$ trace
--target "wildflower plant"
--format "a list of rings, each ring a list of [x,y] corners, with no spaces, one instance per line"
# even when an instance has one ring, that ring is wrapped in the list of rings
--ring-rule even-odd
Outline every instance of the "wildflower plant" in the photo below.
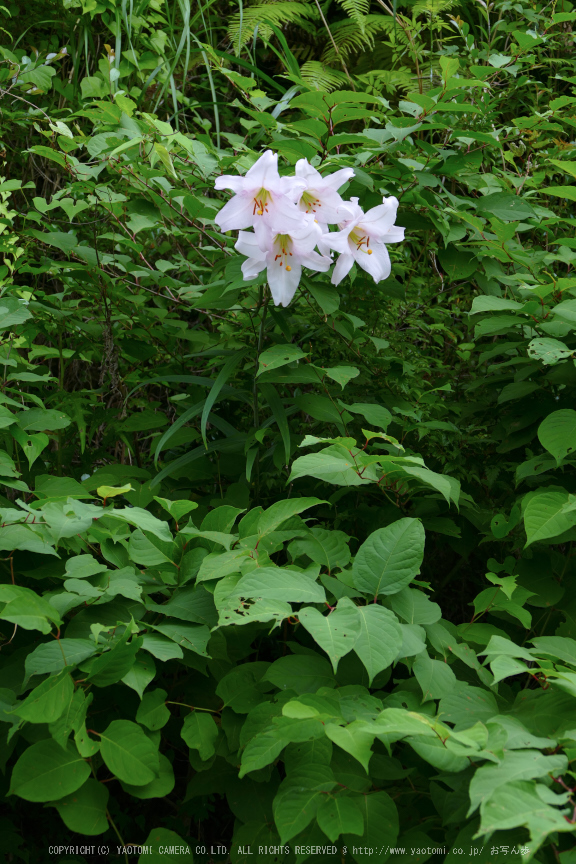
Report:
[[[383,199],[383,203],[364,214],[357,197],[345,202],[337,191],[355,175],[352,168],[341,169],[325,177],[305,159],[297,161],[294,177],[280,176],[278,170],[278,156],[268,149],[244,176],[224,175],[216,179],[215,189],[230,189],[234,194],[214,220],[223,231],[240,230],[235,248],[247,258],[242,265],[243,280],[250,281],[265,269],[274,304],[287,307],[292,300],[300,282],[303,266],[315,272],[327,272],[333,264],[333,251],[339,254],[332,273],[332,283],[337,286],[349,272],[355,262],[379,283],[390,275],[391,267],[386,245],[404,240],[404,228],[394,225],[399,201],[393,196]],[[338,231],[330,231],[330,225],[337,225]]]

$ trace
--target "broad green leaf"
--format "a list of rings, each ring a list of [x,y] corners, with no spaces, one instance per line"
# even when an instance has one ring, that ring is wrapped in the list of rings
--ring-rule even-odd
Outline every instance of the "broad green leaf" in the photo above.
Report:
[[[321,422],[334,424],[341,435],[345,435],[344,421],[346,417],[345,412],[338,409],[335,403],[326,397],[310,393],[306,393],[295,397],[294,402],[302,412]]]
[[[493,311],[522,310],[523,304],[515,300],[489,295],[478,295],[473,300],[470,315],[485,312]]]
[[[80,731],[84,723],[88,709],[93,700],[93,693],[86,695],[80,686],[75,691],[71,699],[67,702],[62,713],[56,722],[49,724],[49,730],[52,737],[55,740],[64,748],[72,730],[76,733]]]
[[[415,676],[422,690],[423,696],[423,702],[436,699],[440,699],[450,694],[456,685],[456,677],[453,671],[445,661],[431,659],[426,652],[422,652],[417,658],[414,663],[413,668]]]
[[[481,808],[482,819],[479,833],[490,835],[494,832],[506,831],[523,825],[529,830],[532,843],[526,844],[530,854],[535,851],[551,832],[573,832],[573,826],[568,820],[572,816],[550,805],[556,796],[545,786],[524,781],[507,783],[495,789],[494,792]]]
[[[407,587],[392,596],[391,603],[392,608],[398,617],[410,624],[423,625],[430,625],[440,620],[442,612],[439,605],[431,601],[423,591],[416,589]]]
[[[274,820],[283,845],[307,827],[314,817],[321,801],[324,797],[324,793],[331,791],[336,784],[332,772],[328,766],[320,765],[312,765],[298,770],[283,781],[273,802]]]
[[[549,413],[538,428],[538,438],[543,447],[556,459],[556,464],[560,465],[565,456],[572,452],[576,446],[576,411],[572,409],[563,409]]]
[[[269,681],[274,684],[281,690],[292,689],[298,694],[307,693],[314,693],[322,687],[332,687],[335,683],[334,677],[328,661],[319,655],[306,655],[284,656],[274,662],[269,668],[264,676],[264,680]]]
[[[192,864],[192,850],[187,841],[171,830],[161,827],[152,830],[144,842],[147,851],[142,852],[138,860],[138,864]]]
[[[121,781],[134,785],[142,786],[152,781],[159,773],[158,751],[150,739],[136,723],[126,720],[113,720],[100,737],[101,746],[100,752],[107,767]]]
[[[284,345],[276,345],[262,352],[258,357],[259,367],[257,375],[285,365],[304,358],[308,355],[297,346],[289,343]]]
[[[350,562],[350,551],[347,542],[349,538],[344,532],[336,530],[327,530],[315,525],[310,532],[304,538],[295,540],[288,548],[293,559],[306,554],[310,559],[324,568],[329,572],[336,567],[343,569]]]
[[[121,487],[103,486],[98,487],[96,491],[99,497],[106,499],[123,495],[133,490],[133,486],[129,483]]]
[[[527,538],[526,547],[536,542],[559,536],[576,525],[576,512],[563,513],[563,509],[568,502],[568,494],[557,490],[538,491],[528,502],[524,511],[524,522]]]
[[[326,502],[316,498],[311,497],[297,498],[277,502],[272,505],[260,515],[257,524],[257,532],[259,536],[263,537],[279,528],[282,524],[293,516],[299,514],[312,507]]]
[[[155,142],[153,146],[155,152],[158,156],[166,169],[169,175],[175,179],[178,179],[169,152],[166,147],[158,142]]]
[[[69,670],[65,669],[57,675],[50,677],[34,688],[24,701],[14,709],[14,713],[26,721],[33,723],[53,723],[59,718],[72,698],[74,687]]]
[[[258,598],[247,602],[234,594],[230,594],[223,603],[218,603],[218,623],[220,627],[234,625],[243,625],[255,622],[265,623],[275,621],[275,626],[292,615],[292,607],[286,602],[277,600]]]
[[[229,672],[220,680],[216,689],[216,695],[222,699],[224,706],[231,708],[237,713],[247,714],[263,700],[263,691],[258,682],[265,678],[265,673],[268,669],[268,664],[264,662],[253,662],[237,666]]]
[[[173,791],[175,784],[174,772],[171,763],[167,757],[160,753],[159,756],[159,776],[149,783],[142,786],[137,786],[130,784],[122,783],[121,785],[125,792],[138,799],[145,800],[153,798],[164,798]]]
[[[542,191],[545,194],[565,199],[572,201],[576,201],[576,186],[565,185],[567,186],[543,186]]]
[[[94,654],[97,650],[94,643],[86,639],[71,639],[64,638],[41,644],[28,655],[25,660],[26,678],[36,675],[58,672],[67,666],[72,668]]]
[[[498,705],[492,693],[478,687],[469,686],[459,682],[458,687],[450,694],[442,698],[439,705],[439,714],[444,722],[454,724],[457,729],[468,728],[478,721],[486,722],[499,713]]]
[[[184,500],[178,500],[174,501],[167,499],[154,496],[154,500],[158,502],[175,520],[177,522],[183,518],[186,515],[194,510],[198,508],[198,503],[194,501]]]
[[[576,177],[576,162],[563,160],[553,159],[548,159],[549,162],[567,173],[571,174],[572,176]]]
[[[0,603],[5,603],[4,608],[0,608],[0,619],[22,627],[26,630],[38,630],[46,635],[52,629],[52,625],[62,623],[56,608],[28,588],[12,585],[0,585]],[[33,542],[23,547],[31,552],[37,551]],[[0,529],[0,534],[4,531],[21,526],[11,525],[4,529]],[[28,535],[33,538],[35,535],[30,531]],[[2,539],[0,535],[0,548],[2,548]]]
[[[17,415],[19,426],[24,430],[41,432],[50,431],[54,431],[66,428],[70,425],[71,420],[64,412],[51,409],[32,408],[22,412]]]
[[[330,378],[340,385],[342,389],[349,383],[349,381],[357,377],[360,373],[356,367],[348,366],[337,366],[333,367],[323,368],[324,373]]]
[[[509,783],[524,780],[530,780],[541,777],[546,777],[550,774],[556,776],[564,771],[567,765],[567,756],[559,754],[547,756],[537,750],[526,749],[514,751],[505,751],[503,757],[498,764],[487,764],[478,768],[471,779],[469,788],[470,804],[469,815],[491,798],[499,787]]]
[[[362,835],[364,831],[364,823],[362,813],[356,799],[348,796],[340,795],[335,797],[325,796],[318,809],[316,816],[318,824],[333,844],[340,835],[345,833],[357,835]]]
[[[392,414],[384,407],[378,404],[366,403],[356,403],[349,405],[342,403],[343,407],[352,414],[361,414],[369,424],[386,430],[392,421]]]
[[[346,597],[338,602],[336,609],[325,615],[313,607],[301,608],[298,613],[299,620],[319,646],[328,654],[335,673],[340,659],[353,649],[360,632],[361,627],[357,609],[353,602]]]
[[[564,300],[553,307],[554,316],[557,316],[572,324],[576,323],[576,300]]]
[[[202,586],[181,589],[174,594],[167,603],[159,604],[150,604],[148,608],[169,617],[191,622],[212,626],[216,625],[217,617],[213,596]]]
[[[90,774],[90,765],[81,758],[74,746],[70,742],[64,749],[53,739],[46,739],[29,746],[20,757],[13,769],[9,794],[13,794],[32,802],[46,802],[58,800],[74,792],[82,786]]]
[[[208,656],[206,649],[210,636],[210,632],[207,626],[203,625],[187,624],[174,624],[169,623],[165,624],[151,625],[154,630],[166,636],[182,647],[203,656]]]
[[[141,639],[135,638],[127,645],[124,637],[110,650],[82,664],[82,668],[86,673],[86,677],[97,687],[107,687],[120,681],[130,670],[134,664],[137,652],[141,646]]]
[[[0,299],[0,333],[8,329],[25,322],[33,316],[23,303],[23,301],[13,297],[7,297],[5,296]]]
[[[528,658],[533,659],[531,655],[540,656],[550,656],[576,666],[576,640],[570,638],[555,636],[545,636],[541,637],[537,637],[531,640],[534,647]]]
[[[371,748],[375,736],[374,732],[367,730],[364,721],[354,721],[345,727],[330,723],[325,725],[325,732],[328,738],[334,743],[352,756],[363,766],[367,774],[369,770],[369,764],[372,754]]]
[[[559,361],[569,357],[573,353],[564,343],[552,338],[543,337],[534,339],[528,344],[528,355],[532,358],[540,361],[545,365],[556,365]]]
[[[360,590],[368,593],[375,598],[381,594],[389,595],[399,592],[419,573],[424,551],[425,533],[420,520],[404,517],[391,525],[373,532],[358,550],[353,566],[354,585]]]
[[[361,796],[357,799],[364,820],[364,830],[361,841],[354,835],[345,835],[341,840],[352,852],[353,859],[360,864],[365,864],[367,856],[363,854],[363,850],[366,846],[371,849],[373,853],[369,856],[370,864],[382,864],[389,859],[389,848],[396,846],[399,828],[399,819],[396,804],[387,792],[379,791]]]
[[[442,79],[446,82],[458,71],[460,63],[457,57],[440,56],[440,65],[442,72]]]
[[[418,755],[432,766],[438,770],[453,773],[458,773],[468,768],[470,764],[470,760],[467,756],[457,755],[450,750],[440,738],[433,738],[426,736],[412,736],[405,739],[406,741]],[[472,755],[475,755],[472,750]]]
[[[108,829],[109,825],[106,812],[109,795],[108,788],[94,779],[90,777],[78,790],[59,800],[55,806],[64,823],[69,830],[75,833],[92,836],[104,833]]]
[[[395,615],[383,607],[373,603],[357,607],[357,612],[360,625],[360,631],[354,646],[354,650],[364,665],[369,677],[369,686],[378,673],[389,666],[395,660],[402,645],[402,630]]]
[[[533,209],[526,199],[509,192],[497,192],[486,196],[482,197],[475,202],[478,212],[482,215],[486,215],[490,217],[496,217],[505,222],[509,222],[517,220],[524,220],[533,217],[535,214]]]
[[[143,695],[142,699],[136,714],[136,721],[147,728],[153,731],[161,728],[166,725],[170,717],[170,712],[165,703],[167,696],[167,691],[160,689],[156,689]]]
[[[200,758],[206,762],[215,752],[215,743],[218,736],[218,728],[211,714],[208,712],[200,710],[196,710],[186,716],[181,732],[181,735],[187,745],[192,749],[198,750]]]
[[[167,543],[171,543],[173,538],[167,523],[155,517],[146,510],[139,507],[128,507],[130,508],[116,509],[113,512],[114,518],[118,518],[144,531],[150,532],[161,540]]]
[[[142,649],[148,652],[161,661],[165,661],[176,658],[183,659],[183,653],[182,648],[170,639],[160,635],[147,633],[142,638]],[[138,664],[138,654],[136,661]]]
[[[396,659],[400,659],[413,656],[419,654],[425,647],[425,643],[426,633],[423,627],[419,625],[405,624],[400,624],[402,635],[402,643]]]
[[[286,745],[288,743],[273,732],[265,732],[255,735],[248,743],[242,753],[242,762],[238,777],[242,778],[250,772],[262,769],[276,760]]]
[[[325,603],[326,597],[324,589],[307,574],[283,568],[263,567],[255,570],[242,577],[232,591],[232,596],[247,598],[258,598],[284,602]]]
[[[156,673],[154,660],[146,654],[143,650],[139,650],[136,655],[134,663],[126,675],[121,679],[124,684],[136,691],[141,699],[145,689],[154,678]]]
[[[228,552],[220,553],[215,552],[206,554],[200,565],[196,579],[196,583],[218,579],[220,579],[232,573],[240,572],[242,565],[246,558],[250,556],[250,551],[245,549],[236,549]]]
[[[425,735],[431,738],[437,737],[437,732],[443,732],[446,737],[449,733],[449,729],[438,722],[433,718],[417,712],[396,708],[385,708],[373,722],[366,722],[360,727],[387,742],[400,740],[409,735]]]
[[[297,458],[292,464],[292,469],[289,481],[291,482],[301,477],[309,476],[335,485],[348,486],[359,486],[368,484],[371,480],[359,476],[352,457],[344,451],[337,448],[332,447],[323,452],[310,454]]]

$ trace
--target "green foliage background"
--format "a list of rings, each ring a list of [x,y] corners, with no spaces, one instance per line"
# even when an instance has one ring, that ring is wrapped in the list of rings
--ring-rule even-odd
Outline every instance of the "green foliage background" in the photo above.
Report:
[[[108,846],[110,861],[365,862],[437,860],[574,862],[576,726],[576,369],[575,58],[572,3],[339,0],[236,4],[217,0],[39,0],[0,7],[1,167],[0,194],[0,760],[3,807],[0,854],[4,861],[46,862],[52,844]],[[244,284],[232,234],[220,234],[213,219],[226,198],[213,191],[219,173],[245,173],[265,148],[278,152],[284,174],[303,156],[326,172],[351,165],[356,175],[343,193],[368,209],[395,194],[407,241],[394,247],[392,277],[377,286],[360,270],[335,289],[324,274],[305,277],[289,309],[272,307],[264,277]],[[102,860],[101,853],[59,856],[67,864]],[[160,845],[191,849],[162,856]],[[114,851],[144,843],[150,852]],[[338,852],[294,850],[335,845]]]

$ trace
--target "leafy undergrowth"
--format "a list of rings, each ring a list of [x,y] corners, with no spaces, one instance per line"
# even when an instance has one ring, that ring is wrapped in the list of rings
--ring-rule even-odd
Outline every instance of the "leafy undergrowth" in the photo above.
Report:
[[[64,864],[112,860],[142,862],[399,862],[470,858],[482,864],[517,860],[572,864],[576,820],[576,600],[576,481],[576,299],[574,62],[571,6],[400,4],[396,15],[382,3],[325,7],[329,37],[313,3],[246,5],[242,20],[225,3],[194,9],[190,4],[67,0],[63,8],[42,1],[29,14],[5,8],[1,52],[3,165],[0,186],[0,357],[4,371],[0,391],[0,749],[4,803],[0,851],[7,861],[54,862],[53,845]],[[214,189],[221,175],[245,175],[265,151],[275,152],[283,179],[304,159],[323,175],[351,168],[338,193],[367,212],[396,197],[405,239],[390,246],[391,275],[375,283],[359,257],[343,280],[305,268],[288,305],[275,305],[266,267],[245,282],[235,229],[221,231],[219,215],[229,196]]]

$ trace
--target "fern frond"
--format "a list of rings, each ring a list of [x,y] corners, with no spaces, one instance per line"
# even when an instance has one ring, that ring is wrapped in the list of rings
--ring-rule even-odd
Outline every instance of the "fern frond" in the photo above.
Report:
[[[370,5],[370,0],[336,0],[344,10],[350,19],[358,24],[358,25],[363,33],[364,29],[365,18],[369,11]]]
[[[317,61],[309,61],[304,63],[300,70],[301,76],[308,86],[316,90],[324,92],[330,92],[339,87],[348,86],[348,81],[347,76],[343,72],[326,66],[322,63]]]
[[[358,81],[361,82],[365,90],[372,95],[383,95],[384,92],[391,96],[398,90],[405,92],[409,91],[413,86],[414,82],[413,75],[408,68],[402,67],[395,70],[374,70],[368,73],[356,76]]]
[[[415,17],[423,13],[427,14],[430,18],[434,18],[460,4],[454,0],[423,0],[425,1],[419,0],[412,8],[413,17]]]
[[[228,28],[228,36],[233,46],[244,45],[252,39],[257,27],[260,38],[269,39],[273,32],[266,22],[278,27],[281,27],[289,23],[297,23],[302,19],[317,17],[317,11],[314,6],[295,0],[280,0],[280,2],[271,2],[257,3],[244,7],[242,14],[236,13],[232,18]]]
[[[364,50],[368,50],[374,47],[375,38],[378,33],[389,30],[389,19],[385,15],[374,14],[365,16],[363,31],[355,21],[347,20],[338,22],[331,27],[332,35],[341,55],[346,58],[351,54]],[[339,59],[331,43],[326,46],[326,48],[322,56],[322,62],[329,64],[338,63]]]

